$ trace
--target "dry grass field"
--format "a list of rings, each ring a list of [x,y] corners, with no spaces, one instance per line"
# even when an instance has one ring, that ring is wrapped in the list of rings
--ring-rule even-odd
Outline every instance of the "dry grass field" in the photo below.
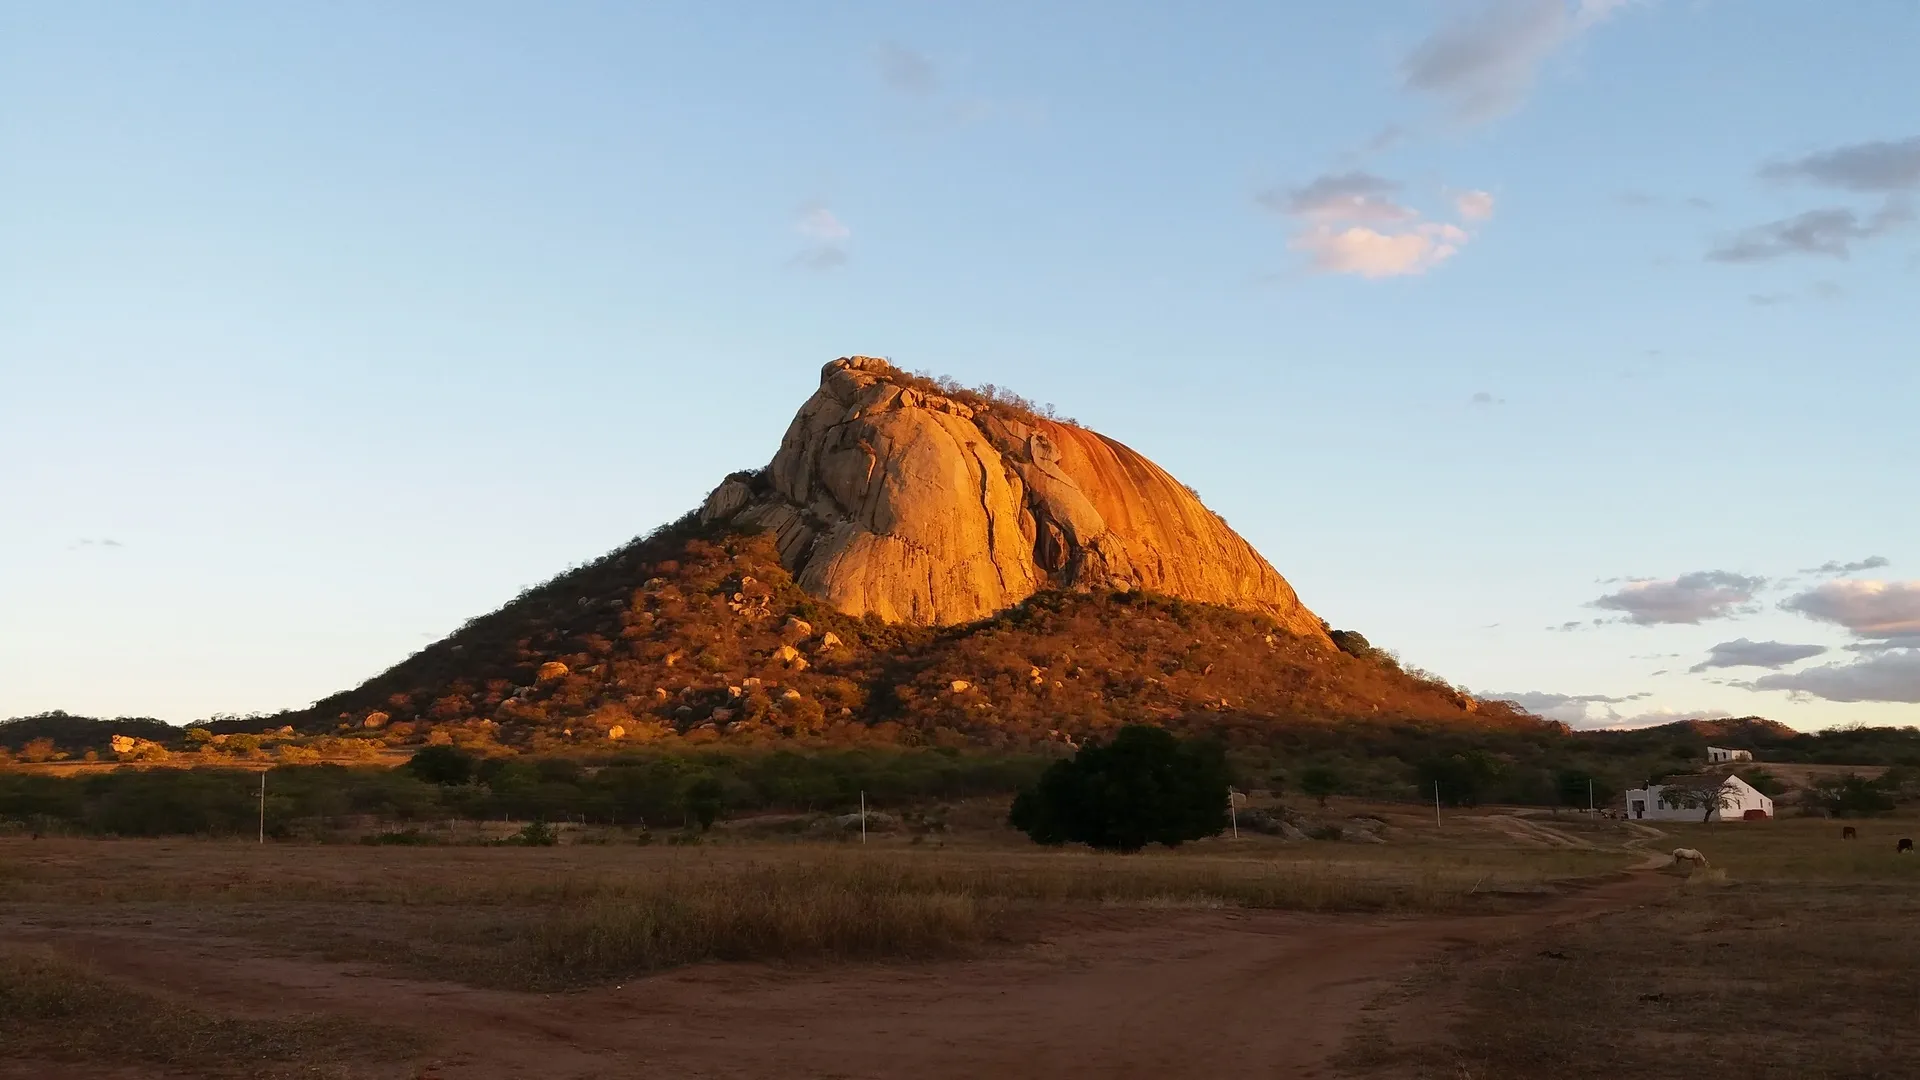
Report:
[[[214,842],[0,839],[0,1076],[460,1077],[1325,1075],[1329,1058],[1355,1077],[1584,1077],[1724,1056],[1757,1077],[1911,1077],[1918,1047],[1904,1035],[1920,998],[1902,928],[1920,914],[1920,857],[1892,854],[1902,824],[1864,823],[1860,842],[1841,844],[1836,823],[1799,821],[1727,826],[1662,825],[1669,835],[1587,817],[1450,812],[1441,827],[1419,809],[1336,803],[1327,817],[1361,823],[1384,842],[1286,841],[1250,833],[1132,857],[1037,849],[997,827],[993,807],[958,807],[949,836],[808,839],[773,819],[732,822],[697,845],[638,844],[616,832],[572,832],[561,847],[256,844]],[[1709,852],[1714,867],[1693,876],[1624,869],[1683,843]]]
[[[1296,938],[1300,919],[1365,920],[1366,948],[1417,949],[1409,931],[1433,915],[1464,917],[1529,908],[1573,882],[1617,872],[1627,858],[1608,844],[1517,842],[1508,821],[1456,816],[1442,830],[1420,812],[1335,803],[1329,818],[1362,814],[1384,842],[1288,842],[1252,833],[1128,857],[1038,849],[999,826],[997,806],[957,806],[951,834],[930,840],[893,832],[826,840],[798,838],[778,819],[734,821],[696,845],[638,844],[619,831],[573,831],[559,847],[259,844],[186,840],[0,840],[0,1034],[10,1048],[0,1075],[92,1075],[403,1076],[431,1064],[430,1076],[613,1075],[648,1043],[602,1045],[563,1070],[540,1040],[579,1046],[607,1030],[584,1019],[645,987],[660,1014],[712,1016],[753,1006],[790,1018],[840,978],[855,997],[897,977],[962,995],[969,978],[988,996],[1027,991],[1052,977],[1112,982],[1083,964],[1177,959],[1196,966],[1244,963],[1250,946],[1336,944]],[[483,1052],[451,1050],[518,1025],[546,1032]],[[720,1075],[787,1075],[747,1059]],[[705,1068],[711,1050],[681,1044],[688,1068]],[[937,1014],[905,994],[900,1008]]]
[[[1920,1076],[1920,859],[1896,854],[1896,839],[1920,833],[1920,821],[1894,819],[1854,822],[1860,839],[1841,841],[1842,821],[1791,819],[1764,823],[1713,825],[1659,823],[1669,837],[1660,847],[1696,847],[1713,861],[1705,871],[1662,871],[1673,883],[1641,903],[1490,949],[1459,949],[1386,994],[1358,1029],[1343,1058],[1351,1076],[1504,1080],[1660,1074],[1735,1075],[1763,1080],[1889,1080]]]

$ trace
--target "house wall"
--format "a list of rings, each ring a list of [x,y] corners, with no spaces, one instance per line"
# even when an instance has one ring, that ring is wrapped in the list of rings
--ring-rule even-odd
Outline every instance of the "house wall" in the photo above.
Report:
[[[1629,818],[1640,820],[1701,821],[1705,810],[1698,807],[1689,808],[1669,805],[1663,800],[1664,786],[1654,785],[1649,788],[1630,790],[1626,795]],[[1772,799],[1735,777],[1729,777],[1726,785],[1728,798],[1723,808],[1716,810],[1707,821],[1740,821],[1748,809],[1762,809],[1770,818],[1775,814]],[[1644,802],[1644,811],[1636,812],[1636,803]]]

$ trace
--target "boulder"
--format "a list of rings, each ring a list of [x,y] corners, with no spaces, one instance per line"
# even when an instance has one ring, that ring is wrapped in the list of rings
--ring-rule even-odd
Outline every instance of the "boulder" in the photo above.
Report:
[[[782,634],[788,641],[802,641],[812,636],[814,627],[806,621],[789,615],[782,627]]]
[[[949,689],[951,693],[958,694],[966,692],[972,688],[972,684],[968,680],[956,679],[949,682]]]
[[[569,672],[569,668],[565,663],[558,661],[549,661],[542,664],[538,669],[536,675],[536,682],[547,682],[565,677]]]
[[[1042,588],[1139,589],[1266,614],[1299,635],[1326,642],[1325,630],[1278,573],[1185,486],[1130,448],[1084,428],[996,406],[981,409],[921,389],[883,359],[855,356],[826,364],[818,391],[800,408],[773,459],[754,485],[732,477],[713,492],[702,509],[703,520],[772,530],[782,559],[803,590],[847,614],[923,626],[972,622],[1018,603]]]
[[[376,711],[368,714],[362,721],[362,727],[370,729],[378,729],[386,725],[390,718],[388,712]]]
[[[843,644],[842,639],[836,634],[830,631],[821,635],[815,646],[817,652],[824,652],[839,647]]]

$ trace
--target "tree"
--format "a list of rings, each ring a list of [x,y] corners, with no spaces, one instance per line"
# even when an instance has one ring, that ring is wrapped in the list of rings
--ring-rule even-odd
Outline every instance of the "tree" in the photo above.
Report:
[[[1874,816],[1890,812],[1895,808],[1895,799],[1881,785],[1852,774],[1843,777],[1823,779],[1812,786],[1808,793],[1809,801],[1838,817],[1857,817]]]
[[[1612,797],[1613,791],[1607,784],[1587,770],[1575,768],[1563,768],[1555,772],[1555,791],[1561,805],[1571,807],[1581,807],[1589,805],[1590,800],[1596,804],[1604,803]]]
[[[1303,770],[1299,779],[1299,786],[1302,793],[1317,800],[1320,807],[1325,808],[1328,798],[1339,791],[1344,784],[1341,778],[1331,767],[1316,765]]]
[[[1714,776],[1673,778],[1662,785],[1661,800],[1679,809],[1698,809],[1703,812],[1702,823],[1711,821],[1713,813],[1728,808],[1737,800],[1737,794],[1725,778]]]
[[[458,785],[467,783],[474,776],[475,762],[472,756],[452,746],[428,746],[415,753],[403,767],[415,777],[426,782],[443,785]]]
[[[1770,798],[1776,798],[1784,794],[1787,790],[1786,784],[1767,769],[1754,767],[1740,770],[1737,774],[1743,781]]]
[[[1453,806],[1475,806],[1481,802],[1505,771],[1505,764],[1483,750],[1475,750],[1427,761],[1419,769],[1420,784],[1424,793],[1431,793],[1437,784],[1441,800]]]
[[[703,832],[710,829],[723,807],[725,790],[719,779],[712,776],[702,776],[689,783],[685,793],[685,810],[699,825]]]
[[[55,760],[60,756],[53,738],[42,737],[28,741],[18,754],[23,762],[37,763]]]
[[[1009,823],[1041,844],[1085,843],[1095,848],[1130,853],[1156,842],[1171,847],[1223,831],[1228,821],[1229,772],[1223,748],[1214,743],[1180,739],[1161,728],[1133,724],[1120,729],[1111,742],[1084,744],[1073,758],[1054,762],[1033,786],[1021,791],[1010,808]]]

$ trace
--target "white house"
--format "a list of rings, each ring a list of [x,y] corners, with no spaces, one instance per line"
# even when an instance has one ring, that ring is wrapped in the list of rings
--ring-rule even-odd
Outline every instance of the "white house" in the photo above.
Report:
[[[1710,765],[1725,764],[1735,762],[1749,762],[1753,760],[1753,755],[1750,750],[1721,748],[1708,746],[1707,751],[1707,760]]]
[[[1628,791],[1626,797],[1629,819],[1701,821],[1706,814],[1705,805],[1682,798],[1667,798],[1668,789],[1682,785],[1694,787],[1714,781],[1714,777],[1669,777],[1666,783]],[[1730,775],[1721,780],[1721,803],[1706,820],[1717,821],[1742,820],[1755,813],[1771,819],[1774,813],[1772,800],[1736,776]]]

